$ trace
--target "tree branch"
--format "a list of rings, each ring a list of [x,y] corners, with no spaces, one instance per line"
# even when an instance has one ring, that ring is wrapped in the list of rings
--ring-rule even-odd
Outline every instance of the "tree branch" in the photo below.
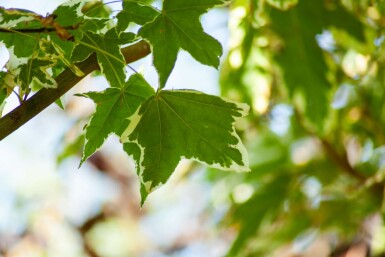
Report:
[[[337,166],[341,168],[342,171],[358,180],[359,182],[364,183],[366,179],[366,177],[354,168],[349,162],[346,153],[339,153],[331,143],[324,138],[319,135],[314,131],[310,129],[304,124],[303,119],[299,111],[295,108],[294,109],[294,114],[300,126],[305,132],[319,140],[324,151],[329,157]]]
[[[56,28],[42,27],[40,28],[36,28],[18,29],[14,29],[0,28],[0,32],[3,33],[17,33],[15,32],[22,33],[41,33],[52,32],[56,32],[57,30]],[[62,29],[69,30],[73,30],[77,29],[73,26],[68,26],[70,27],[65,27]]]
[[[345,153],[341,154],[337,152],[337,150],[333,147],[331,143],[325,139],[320,137],[318,137],[321,143],[324,150],[332,160],[335,163],[343,170],[348,174],[355,178],[361,182],[365,182],[366,178],[365,176],[353,168],[351,164],[349,163],[347,155]]]
[[[38,114],[58,99],[73,87],[88,74],[99,69],[99,67],[95,53],[94,53],[84,61],[76,65],[86,74],[82,77],[77,76],[68,68],[66,69],[60,74],[55,79],[58,85],[58,87],[54,89],[49,89],[43,88],[19,106],[4,116],[0,120],[0,140],[2,140]],[[126,63],[130,63],[140,59],[146,56],[151,52],[149,44],[145,41],[141,41],[121,49],[121,51],[125,58]]]

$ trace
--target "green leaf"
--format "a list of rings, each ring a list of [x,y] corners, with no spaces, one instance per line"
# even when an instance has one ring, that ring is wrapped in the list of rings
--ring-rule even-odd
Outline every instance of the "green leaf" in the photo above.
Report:
[[[56,15],[55,21],[63,27],[65,27],[73,25],[78,23],[83,20],[83,14],[81,10],[85,2],[84,0],[71,0],[66,2],[59,6],[54,10],[53,15]]]
[[[85,3],[85,4],[82,8],[82,13],[90,17],[99,17],[108,19],[112,11],[112,9],[107,5],[101,1],[92,1]]]
[[[188,52],[198,61],[204,64],[217,68],[219,65],[219,58],[222,54],[222,48],[220,43],[215,39],[204,32],[199,19],[201,15],[205,13],[209,9],[217,5],[223,4],[223,0],[187,0],[183,1],[177,0],[164,0],[163,5],[163,9],[153,21],[144,25],[139,32],[142,37],[150,41],[153,53],[154,65],[158,72],[160,85],[163,89],[176,61],[178,52],[181,47]]]
[[[64,106],[62,99],[63,98],[58,98],[55,102],[56,105],[63,110],[65,109]]]
[[[273,6],[277,8],[282,10],[286,10],[292,7],[298,3],[298,0],[267,0],[267,4],[268,3]]]
[[[28,63],[19,66],[20,72],[18,78],[19,83],[20,81],[22,89],[27,89],[34,80],[40,86],[47,88],[57,88],[57,83],[53,77],[46,70],[51,67],[57,63],[53,60],[48,60],[40,58],[32,58],[28,60]]]
[[[35,47],[38,43],[39,39],[38,35],[30,33],[4,33],[0,32],[0,42],[1,40],[5,44],[8,49],[13,48],[13,54],[17,57],[21,58],[26,57],[30,57],[33,53],[35,51]]]
[[[85,145],[81,162],[82,163],[97,150],[98,150],[109,135],[113,133],[120,136],[127,127],[129,123],[128,117],[133,114],[142,102],[150,96],[154,94],[153,88],[145,81],[141,75],[135,74],[126,82],[122,88],[108,88],[102,92],[90,92],[80,95],[92,99],[97,105],[96,110],[86,128],[85,139]]]
[[[72,72],[78,76],[84,76],[84,73],[74,64],[72,62],[70,58],[70,53],[73,48],[73,42],[60,40],[57,36],[53,35],[51,38],[51,40],[41,39],[39,43],[40,49],[42,53],[40,56],[46,60],[54,60],[64,64],[65,66],[70,68]]]
[[[76,31],[79,33],[78,34],[82,35],[83,32],[91,31],[92,32],[99,32],[101,31],[108,26],[110,21],[109,19],[97,18],[89,18],[85,17],[85,18],[79,27],[80,32]],[[77,33],[72,33],[76,35]]]
[[[328,9],[323,1],[310,2],[308,1],[299,1],[298,5],[288,11],[280,11],[273,9],[271,12],[271,25],[273,29],[281,38],[284,45],[280,52],[273,54],[278,63],[283,69],[285,82],[291,96],[299,92],[304,95],[306,116],[317,126],[318,130],[322,130],[324,120],[327,115],[329,106],[329,101],[328,97],[331,85],[327,78],[328,67],[326,63],[323,51],[319,46],[316,40],[316,36],[332,25],[336,27],[341,28],[349,32],[358,39],[362,39],[363,29],[359,21],[341,7],[337,5],[334,9]],[[286,28],[293,28],[289,30]]]
[[[114,42],[116,44],[122,45],[127,44],[133,42],[136,38],[137,37],[136,34],[129,32],[122,32],[118,34],[116,29],[111,29],[105,34],[104,38],[110,42]]]
[[[63,142],[63,147],[59,152],[56,159],[57,164],[61,164],[64,160],[72,156],[77,156],[80,154],[81,154],[84,144],[85,139],[84,135],[80,135],[73,140],[74,141],[68,142]],[[64,141],[65,141],[64,137],[63,140]]]
[[[8,65],[5,67],[7,68],[7,72],[3,71],[0,71],[0,88],[8,88],[9,90],[15,88],[13,87],[17,86],[15,82],[16,71],[11,67]]]
[[[117,33],[115,29],[111,29],[104,35],[96,34],[89,32],[84,33],[82,40],[72,53],[72,59],[75,61],[81,61],[85,59],[89,56],[94,52],[96,52],[98,62],[102,72],[105,76],[111,87],[122,87],[125,81],[125,61],[123,56],[120,50],[119,44],[116,43],[116,41],[120,42],[120,38]]]
[[[41,26],[40,22],[37,21],[36,16],[38,16],[38,14],[28,10],[12,8],[10,9],[6,9],[2,7],[0,7],[0,27],[4,29],[21,28],[34,28],[39,27]]]
[[[237,134],[234,127],[235,120],[246,114],[248,106],[226,101],[218,97],[204,94],[196,91],[182,90],[175,91],[160,91],[155,95],[146,100],[130,119],[130,124],[122,136],[122,142],[128,142],[138,144],[140,152],[140,158],[136,158],[138,173],[142,184],[145,188],[145,192],[149,193],[158,186],[166,182],[182,158],[192,159],[223,170],[248,171],[248,159],[246,151]],[[137,155],[137,149],[125,147],[129,155]]]
[[[7,90],[4,86],[3,88],[0,88],[0,116],[1,118],[4,107],[6,103],[6,99],[8,96]],[[3,72],[0,72],[0,82],[1,80],[1,73]]]
[[[152,7],[142,5],[136,1],[130,1],[124,0],[122,6],[123,4],[123,9],[117,16],[118,22],[117,27],[118,31],[122,31],[126,29],[131,21],[139,25],[143,25],[153,20],[158,14],[158,12]]]
[[[231,220],[240,226],[240,230],[236,239],[230,249],[227,256],[229,257],[236,256],[242,256],[238,254],[244,249],[248,249],[245,245],[249,239],[257,235],[259,229],[263,224],[263,220],[272,223],[275,216],[280,210],[284,202],[288,197],[287,195],[290,191],[290,185],[293,178],[287,174],[283,174],[273,178],[273,181],[264,184],[249,200],[235,207],[235,208],[232,212]]]

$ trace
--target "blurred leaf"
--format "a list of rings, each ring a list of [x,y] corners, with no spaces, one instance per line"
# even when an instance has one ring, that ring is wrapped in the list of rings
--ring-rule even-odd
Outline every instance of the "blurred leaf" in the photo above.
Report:
[[[230,250],[227,256],[243,256],[238,254],[244,251],[249,252],[244,247],[250,239],[256,236],[258,230],[265,219],[273,220],[279,212],[283,206],[282,205],[286,198],[286,194],[288,193],[290,182],[292,178],[286,174],[275,177],[272,181],[265,185],[259,190],[245,203],[235,207],[232,219],[237,223],[239,223],[240,227],[239,233]]]
[[[71,156],[74,156],[81,155],[82,151],[83,146],[84,148],[85,139],[84,135],[79,135],[81,136],[76,137],[76,139],[71,142],[65,144],[63,149],[59,152],[56,158],[56,162],[60,165],[63,161]]]
[[[277,8],[284,10],[286,10],[294,6],[298,3],[298,0],[267,0],[268,3]]]
[[[90,17],[96,17],[105,18],[109,18],[110,15],[112,10],[105,4],[101,1],[89,1],[91,2],[86,2],[83,6],[81,10],[84,14]]]
[[[304,96],[306,115],[320,130],[323,126],[323,123],[328,111],[328,96],[331,85],[326,76],[328,71],[328,68],[324,59],[324,55],[316,40],[316,35],[321,34],[323,30],[331,26],[340,28],[363,40],[363,26],[359,21],[337,4],[333,9],[327,9],[322,1],[308,2],[310,1],[299,1],[298,5],[291,9],[284,12],[276,10],[272,10],[271,15],[271,25],[273,29],[280,37],[284,45],[282,49],[274,57],[280,65],[284,76],[287,87],[291,96],[297,92],[302,92]]]

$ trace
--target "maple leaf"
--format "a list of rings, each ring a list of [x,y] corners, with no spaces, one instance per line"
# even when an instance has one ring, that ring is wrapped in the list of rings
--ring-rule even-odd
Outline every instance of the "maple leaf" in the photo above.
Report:
[[[66,45],[61,45],[56,43],[56,40],[51,38],[51,40],[43,39],[40,40],[39,45],[41,51],[44,56],[43,58],[46,60],[54,60],[64,64],[66,66],[70,68],[72,72],[78,76],[83,76],[85,75],[77,66],[73,64],[69,57],[69,54],[62,47],[62,46],[66,47]],[[72,50],[71,46],[69,46],[70,48],[68,49]],[[58,41],[61,42],[66,42],[64,41]]]
[[[222,48],[220,43],[215,39],[204,32],[199,19],[201,15],[208,11],[211,8],[217,5],[223,4],[223,0],[187,0],[183,1],[177,0],[164,0],[162,10],[154,20],[144,25],[139,31],[139,35],[150,41],[153,49],[154,66],[158,70],[160,86],[163,88],[175,64],[178,52],[181,48],[189,52],[192,57],[203,64],[217,68],[219,65],[219,58],[222,54]]]
[[[10,54],[15,55],[15,57],[28,57],[32,55],[35,50],[35,47],[38,43],[39,39],[39,35],[32,33],[14,33],[13,31],[19,27],[20,23],[29,22],[35,26],[39,24],[29,20],[34,18],[31,16],[16,18],[11,15],[11,17],[7,17],[10,15],[3,15],[6,14],[10,14],[6,12],[11,12],[10,9],[0,9],[0,27],[3,31],[0,32],[0,42],[2,41],[9,50]],[[31,26],[31,29],[35,28]],[[11,52],[11,47],[12,49],[12,53]],[[15,16],[18,17],[19,15]]]
[[[35,50],[35,46],[38,44],[39,40],[38,36],[28,33],[19,34],[15,33],[1,33],[0,36],[0,41],[4,41],[2,42],[10,49],[13,45],[13,47],[12,51],[16,58],[17,57],[30,57],[33,53]]]
[[[126,64],[123,56],[120,50],[119,44],[126,44],[134,39],[134,34],[131,33],[132,36],[130,38],[124,37],[126,41],[122,43],[122,38],[118,35],[115,28],[108,30],[105,35],[95,34],[91,32],[87,32],[83,34],[82,40],[79,45],[76,46],[72,53],[72,57],[73,61],[81,61],[85,59],[94,52],[96,52],[98,62],[102,72],[105,76],[111,87],[120,87],[124,84],[125,78],[125,73],[124,68]]]
[[[246,151],[235,131],[234,124],[236,119],[245,115],[248,109],[247,105],[230,102],[217,97],[190,90],[182,90],[168,91],[164,90],[159,92],[144,102],[135,114],[130,117],[130,124],[122,136],[121,141],[130,143],[124,147],[125,151],[137,161],[138,174],[146,192],[148,193],[158,186],[166,182],[182,158],[192,159],[223,170],[248,171],[248,160]],[[142,193],[142,201],[146,195]]]
[[[36,58],[34,59],[29,59],[26,64],[22,64],[18,66],[19,70],[18,79],[23,89],[27,89],[33,81],[37,82],[41,86],[47,88],[57,88],[57,83],[53,77],[47,72],[47,69],[51,67],[57,63],[53,60],[48,60],[40,58]]]
[[[40,25],[38,21],[37,21],[35,17],[39,15],[38,14],[34,12],[27,10],[14,8],[6,9],[0,6],[0,24],[1,28],[5,29],[18,28],[26,28],[24,27],[31,28],[36,27]]]
[[[123,9],[117,16],[118,21],[117,28],[120,32],[126,29],[130,22],[133,22],[140,25],[143,25],[150,21],[152,21],[158,14],[157,10],[152,7],[146,6],[139,3],[135,1],[123,1],[122,5]]]
[[[153,88],[144,80],[142,76],[138,74],[133,74],[122,88],[111,87],[102,92],[90,92],[79,95],[92,99],[97,105],[95,113],[92,116],[89,123],[86,128],[85,139],[85,145],[81,162],[81,164],[98,149],[99,149],[109,135],[113,133],[121,137],[122,132],[125,130],[129,123],[128,117],[134,113],[141,103],[154,93]]]
[[[284,79],[290,95],[292,97],[299,92],[305,96],[304,101],[306,115],[312,123],[316,125],[318,130],[322,132],[324,125],[324,120],[328,116],[329,100],[329,93],[332,86],[328,74],[328,66],[325,56],[316,39],[318,35],[327,28],[331,26],[341,29],[347,32],[357,40],[364,41],[363,24],[342,6],[338,4],[332,9],[326,8],[324,2],[320,1],[315,2],[303,1],[299,1],[298,5],[294,8],[288,11],[281,11],[274,9],[270,12],[271,20],[271,26],[275,33],[283,39],[284,45],[282,49],[273,55],[279,65],[288,72],[284,72]],[[287,31],[287,27],[296,28],[292,31]],[[298,22],[298,20],[306,21],[308,22]]]
[[[71,0],[62,4],[53,11],[52,15],[56,17],[55,22],[59,24],[63,27],[67,27],[78,23],[82,21],[83,19],[83,14],[81,10],[85,2],[84,0]]]

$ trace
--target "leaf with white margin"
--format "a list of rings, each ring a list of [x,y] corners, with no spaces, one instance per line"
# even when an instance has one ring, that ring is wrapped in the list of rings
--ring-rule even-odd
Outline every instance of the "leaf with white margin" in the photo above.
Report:
[[[20,28],[27,27],[40,26],[40,23],[36,20],[36,16],[38,16],[38,14],[28,10],[14,8],[6,9],[2,7],[0,7],[0,27],[3,29]]]
[[[97,150],[98,150],[110,134],[114,133],[120,137],[129,124],[129,118],[148,97],[154,94],[153,88],[146,82],[142,76],[138,74],[133,74],[122,88],[111,87],[102,92],[90,92],[78,95],[87,97],[93,100],[97,105],[96,110],[86,128],[85,139],[85,143],[81,164]]]
[[[57,88],[57,83],[53,77],[49,74],[47,70],[56,64],[56,60],[49,60],[41,58],[30,58],[26,64],[22,64],[18,67],[19,69],[18,80],[22,88],[26,89],[32,85],[30,84],[34,81],[37,82],[39,86],[47,88]]]
[[[163,90],[146,100],[130,119],[131,122],[122,136],[121,141],[131,144],[124,148],[129,155],[133,155],[137,163],[137,171],[141,181],[141,185],[145,188],[145,193],[142,192],[142,198],[159,186],[165,183],[173,172],[182,158],[192,159],[216,168],[224,170],[242,171],[249,171],[247,152],[234,128],[234,122],[248,112],[248,106],[227,101],[219,97],[205,94],[197,91],[187,90],[175,90],[171,91]],[[136,153],[140,150],[140,156]],[[138,150],[134,143],[140,148]]]
[[[146,39],[151,43],[153,56],[153,63],[159,75],[160,88],[163,88],[174,67],[180,49],[187,51],[193,58],[203,64],[218,68],[220,61],[219,59],[222,54],[222,47],[220,43],[209,34],[205,33],[200,21],[200,17],[210,9],[216,6],[222,5],[226,2],[222,0],[164,0],[162,9],[152,21],[145,24],[139,31],[139,35]]]
[[[122,87],[125,81],[126,76],[125,69],[125,65],[126,65],[124,57],[121,52],[119,44],[127,44],[134,40],[134,34],[123,34],[123,36],[118,34],[115,28],[113,28],[106,32],[106,34],[102,35],[89,32],[84,33],[79,45],[76,46],[72,53],[72,60],[75,62],[82,61],[95,52],[97,56],[98,63],[102,72],[105,76],[111,87]]]
[[[64,27],[73,25],[78,23],[82,21],[83,19],[83,14],[81,10],[86,1],[82,0],[71,0],[64,3],[59,6],[53,11],[53,15],[57,16],[54,21]]]
[[[127,0],[123,0],[122,3],[122,7],[123,7],[122,11],[118,13],[116,17],[117,17],[118,21],[117,26],[118,31],[124,31],[128,26],[130,22],[133,22],[140,25],[143,25],[151,21],[157,16],[158,12],[152,7],[144,5],[137,1]]]

